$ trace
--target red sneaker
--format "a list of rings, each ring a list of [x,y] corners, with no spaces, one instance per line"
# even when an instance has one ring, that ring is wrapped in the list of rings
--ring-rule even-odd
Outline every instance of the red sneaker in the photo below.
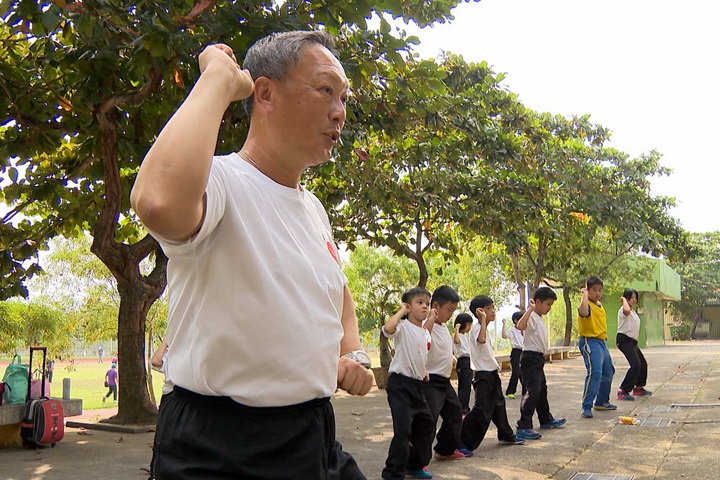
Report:
[[[647,390],[643,387],[638,387],[640,388],[634,388],[632,394],[635,396],[648,396],[652,395],[652,392]]]
[[[465,458],[464,454],[457,450],[455,450],[452,454],[448,455],[441,455],[437,452],[435,452],[434,457],[437,460],[443,461],[446,460],[457,460]]]

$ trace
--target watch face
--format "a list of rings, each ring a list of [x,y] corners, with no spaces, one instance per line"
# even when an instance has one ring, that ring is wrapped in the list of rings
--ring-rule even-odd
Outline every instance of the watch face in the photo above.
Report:
[[[344,356],[353,360],[359,363],[367,368],[371,368],[371,360],[369,356],[366,352],[362,351],[356,351],[348,353]]]

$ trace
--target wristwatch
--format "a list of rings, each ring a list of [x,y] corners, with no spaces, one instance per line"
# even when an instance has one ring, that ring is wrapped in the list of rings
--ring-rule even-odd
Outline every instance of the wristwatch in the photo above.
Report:
[[[350,359],[360,364],[368,369],[371,368],[371,360],[368,354],[362,350],[355,350],[342,355],[342,357]]]

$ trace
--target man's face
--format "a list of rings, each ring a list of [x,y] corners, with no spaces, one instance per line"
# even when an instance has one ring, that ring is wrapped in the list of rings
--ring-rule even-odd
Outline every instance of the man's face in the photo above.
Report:
[[[553,305],[555,300],[551,299],[540,301],[536,301],[535,306],[535,312],[542,316],[548,313],[551,309]]]
[[[436,309],[438,313],[438,316],[436,320],[436,324],[442,324],[446,323],[450,319],[457,308],[458,303],[448,301],[441,307],[438,302],[435,302],[432,307]]]
[[[599,302],[603,294],[603,286],[601,285],[594,285],[588,289],[588,300],[593,301],[591,302],[595,303]]]
[[[270,148],[280,153],[280,157],[299,163],[302,168],[323,163],[329,160],[333,149],[339,140],[346,116],[345,104],[348,96],[349,85],[343,67],[330,51],[320,45],[314,44],[304,48],[298,63],[289,70],[283,82],[274,81],[275,86],[272,111],[270,119],[274,124],[272,138],[268,139]]]

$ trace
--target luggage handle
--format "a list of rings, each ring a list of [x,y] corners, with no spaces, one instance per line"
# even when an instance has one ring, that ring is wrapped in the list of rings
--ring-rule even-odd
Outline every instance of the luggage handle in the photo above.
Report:
[[[42,369],[41,386],[41,397],[45,397],[45,377],[46,361],[47,347],[36,347],[30,346],[29,371],[28,388],[27,392],[26,401],[30,401],[31,391],[31,387],[33,378],[33,363],[32,363],[34,351],[42,351],[43,355]]]

